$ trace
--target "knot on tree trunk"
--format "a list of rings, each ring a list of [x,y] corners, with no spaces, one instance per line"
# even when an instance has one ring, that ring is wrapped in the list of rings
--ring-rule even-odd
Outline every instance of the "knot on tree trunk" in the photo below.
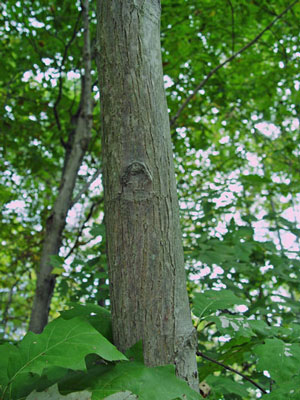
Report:
[[[152,190],[152,175],[149,169],[143,162],[138,161],[134,161],[126,167],[124,172],[121,178],[122,190],[125,199],[143,200],[144,198],[148,198]]]

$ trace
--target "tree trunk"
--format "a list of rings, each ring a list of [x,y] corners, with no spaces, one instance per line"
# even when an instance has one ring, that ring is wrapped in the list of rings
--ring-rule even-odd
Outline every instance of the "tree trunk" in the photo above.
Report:
[[[29,329],[36,333],[41,333],[47,323],[50,308],[50,304],[55,284],[55,276],[51,273],[53,268],[50,262],[50,255],[58,255],[62,242],[62,233],[66,223],[67,214],[72,202],[72,198],[78,172],[89,143],[91,135],[92,115],[91,80],[91,61],[88,10],[88,0],[85,0],[83,7],[84,29],[84,46],[83,53],[85,73],[82,86],[81,103],[76,118],[76,124],[75,131],[70,134],[66,149],[64,166],[58,195],[53,207],[51,214],[47,221],[37,281],[36,291],[30,320]]]
[[[174,363],[176,367],[177,375],[187,381],[198,392],[197,368],[195,354],[197,338],[192,324],[186,289],[186,281],[179,219],[179,215],[167,105],[164,90],[160,43],[160,2],[156,0],[114,0],[104,1],[98,0],[98,34],[97,57],[101,97],[103,135],[102,140],[105,201],[105,216],[114,342],[122,352],[142,338],[144,349],[144,360],[147,365],[152,366]]]

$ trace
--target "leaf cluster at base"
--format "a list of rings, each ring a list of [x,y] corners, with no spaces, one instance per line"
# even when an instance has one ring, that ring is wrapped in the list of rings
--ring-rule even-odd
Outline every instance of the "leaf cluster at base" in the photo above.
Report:
[[[29,332],[18,345],[5,344],[0,346],[0,395],[2,400],[37,399],[54,399],[64,398],[68,399],[97,400],[105,399],[116,400],[125,398],[130,399],[158,400],[163,399],[168,400],[181,399],[192,400],[201,399],[200,395],[188,387],[186,383],[176,378],[174,366],[165,366],[149,368],[142,363],[142,347],[140,343],[128,351],[127,355],[131,361],[110,342],[111,337],[110,314],[103,308],[93,305],[84,306],[73,304],[73,309],[61,313],[60,317],[49,323],[43,332],[39,335]],[[75,398],[70,394],[76,393]]]

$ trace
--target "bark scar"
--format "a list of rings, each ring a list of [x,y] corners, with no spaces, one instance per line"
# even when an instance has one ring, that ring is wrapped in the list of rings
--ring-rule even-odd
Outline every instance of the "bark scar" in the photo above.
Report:
[[[152,181],[152,176],[150,171],[147,166],[143,163],[138,161],[133,161],[133,162],[129,164],[126,168],[124,173],[123,174],[121,180],[122,186],[127,186],[134,183],[143,185],[142,184],[144,180],[144,183],[151,183]]]
[[[133,161],[126,167],[124,172],[121,178],[122,192],[124,200],[143,200],[148,199],[152,192],[152,176],[150,171],[146,165],[142,162],[138,161]]]

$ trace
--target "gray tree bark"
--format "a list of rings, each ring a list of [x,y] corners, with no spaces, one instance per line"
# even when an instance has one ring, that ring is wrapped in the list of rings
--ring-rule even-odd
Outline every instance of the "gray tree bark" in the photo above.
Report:
[[[66,217],[72,203],[72,197],[79,169],[91,138],[92,118],[91,75],[91,57],[90,44],[89,21],[89,4],[88,0],[84,0],[82,7],[83,11],[84,29],[84,67],[85,73],[83,81],[81,97],[81,103],[78,114],[75,122],[76,124],[74,132],[70,135],[66,150],[65,159],[58,195],[55,202],[50,216],[47,221],[46,225],[45,234],[40,262],[35,295],[29,327],[30,330],[36,333],[41,333],[47,323],[50,308],[50,304],[55,284],[55,277],[52,273],[53,266],[50,263],[50,255],[58,255],[62,242],[62,233],[66,223]]]
[[[197,339],[192,323],[187,294],[179,216],[167,104],[164,91],[160,41],[160,2],[156,0],[98,0],[98,28],[97,61],[101,94],[103,170],[105,199],[105,216],[114,342],[122,352],[142,338],[145,364],[152,366],[175,363],[177,375],[188,382],[191,387],[198,391],[197,365],[195,355]]]

